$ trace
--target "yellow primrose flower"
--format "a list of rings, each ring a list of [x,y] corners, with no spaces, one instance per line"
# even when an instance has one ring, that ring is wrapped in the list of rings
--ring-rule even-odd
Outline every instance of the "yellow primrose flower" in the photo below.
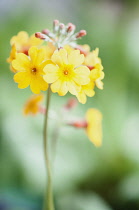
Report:
[[[37,114],[40,110],[40,103],[43,99],[43,95],[41,94],[39,95],[33,95],[33,96],[29,98],[24,107],[24,110],[23,111],[25,115],[33,114],[33,115]]]
[[[28,33],[24,31],[22,31],[18,33],[17,36],[13,36],[10,41],[11,46],[14,45],[16,46],[17,52],[21,52],[28,55],[28,51],[31,46],[37,46],[41,44],[42,42],[42,40],[36,38],[35,35],[33,35],[29,37]]]
[[[28,51],[31,46],[37,46],[41,44],[42,42],[42,40],[36,38],[35,35],[33,35],[29,37],[28,33],[24,31],[22,31],[18,33],[17,36],[13,36],[10,41],[11,47],[12,47],[11,50],[9,58],[7,60],[8,63],[10,63],[16,58],[16,54],[21,52],[27,55],[28,55]],[[10,67],[13,72],[15,73],[15,70],[11,67]]]
[[[102,142],[102,115],[100,111],[96,109],[91,108],[91,109],[88,110],[86,114],[86,119],[87,123],[86,130],[87,135],[91,142],[93,142],[96,147],[101,146]]]
[[[99,49],[97,48],[91,52],[88,52],[86,56],[85,55],[85,59],[84,64],[88,66],[88,67],[91,71],[90,76],[93,82],[94,80],[96,85],[99,89],[103,89],[103,82],[101,81],[104,77],[103,67],[101,63],[101,59],[98,57],[99,51]]]
[[[30,88],[33,93],[38,94],[39,94],[42,89],[44,91],[48,89],[48,85],[44,80],[42,76],[44,75],[43,69],[46,64],[51,63],[50,61],[46,60],[46,56],[45,51],[43,48],[38,49],[38,48],[34,46],[29,49],[29,56],[26,55],[22,53],[18,53],[15,60],[12,61],[12,66],[17,72],[14,76],[14,80],[17,84],[18,82],[18,88],[22,88],[21,89],[28,87],[30,84]]]
[[[60,96],[64,96],[68,91],[72,94],[75,95],[80,91],[82,85],[87,85],[90,81],[89,74],[90,76],[90,71],[87,67],[82,65],[84,61],[84,55],[81,55],[79,50],[75,50],[68,53],[65,49],[61,49],[58,51],[57,49],[54,53],[51,58],[53,64],[49,64],[44,67],[44,69],[45,75],[43,76],[44,80],[48,83],[52,83],[51,88],[52,92],[56,93],[57,91]]]
[[[83,104],[85,104],[87,100],[87,97],[85,96],[92,97],[96,94],[95,93],[94,89],[95,85],[94,82],[90,81],[89,84],[85,85],[82,85],[81,88],[80,92],[77,92],[79,93],[75,96],[77,97],[79,102]]]

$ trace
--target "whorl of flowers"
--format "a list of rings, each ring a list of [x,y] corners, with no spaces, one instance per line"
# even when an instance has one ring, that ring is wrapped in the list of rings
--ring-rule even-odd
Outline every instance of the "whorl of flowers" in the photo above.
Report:
[[[42,32],[37,32],[33,35],[29,37],[28,33],[21,30],[17,35],[12,37],[10,42],[11,46],[11,50],[9,58],[7,60],[10,64],[11,71],[15,73],[14,77],[14,81],[18,84],[18,88],[25,89],[28,85],[33,93],[38,94],[42,91],[46,91],[50,85],[52,93],[57,93],[61,96],[65,96],[69,91],[72,95],[75,95],[80,103],[86,104],[87,96],[92,97],[95,93],[94,89],[96,85],[99,89],[103,89],[103,84],[102,80],[104,77],[103,67],[101,61],[101,60],[98,56],[99,51],[98,48],[90,52],[90,47],[87,45],[77,45],[77,40],[86,35],[86,30],[81,30],[75,34],[76,27],[71,22],[65,25],[57,20],[53,20],[53,28],[52,32],[47,29],[42,30]]]

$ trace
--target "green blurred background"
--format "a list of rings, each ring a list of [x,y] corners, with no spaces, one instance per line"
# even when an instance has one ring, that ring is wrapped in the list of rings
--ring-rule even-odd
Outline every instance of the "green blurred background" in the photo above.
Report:
[[[83,29],[87,30],[87,36],[80,41],[80,44],[89,44],[93,49],[99,47],[105,73],[104,86],[104,91],[96,90],[96,94],[93,98],[89,98],[85,105],[80,104],[69,114],[80,118],[84,116],[87,109],[93,107],[100,109],[103,114],[103,144],[101,148],[95,148],[88,139],[84,131],[65,127],[61,127],[57,149],[57,153],[54,168],[54,189],[56,210],[139,210],[139,101],[139,1],[137,0],[76,0],[53,0],[49,1],[41,0],[32,0],[28,1],[20,0],[1,0],[0,3],[0,67],[0,210],[40,210],[42,205],[43,195],[45,184],[45,170],[43,156],[42,131],[43,123],[43,117],[39,115],[35,117],[24,117],[22,113],[22,109],[25,102],[31,94],[30,89],[19,90],[13,80],[13,74],[9,70],[9,66],[6,61],[10,51],[10,38],[22,30],[27,31],[30,35],[45,28],[52,28],[52,20],[57,19],[65,23],[72,22],[77,26],[77,30]],[[58,113],[62,105],[65,104],[70,95],[63,97],[53,94],[51,102],[51,109]],[[50,120],[49,135],[50,138],[55,125],[54,120]]]

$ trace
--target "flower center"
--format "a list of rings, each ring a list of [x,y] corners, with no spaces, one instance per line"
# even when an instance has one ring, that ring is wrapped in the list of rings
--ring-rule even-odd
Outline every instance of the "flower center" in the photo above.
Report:
[[[32,74],[36,74],[37,73],[37,69],[35,68],[34,67],[31,71]]]
[[[68,70],[65,70],[64,73],[66,75],[68,75]]]

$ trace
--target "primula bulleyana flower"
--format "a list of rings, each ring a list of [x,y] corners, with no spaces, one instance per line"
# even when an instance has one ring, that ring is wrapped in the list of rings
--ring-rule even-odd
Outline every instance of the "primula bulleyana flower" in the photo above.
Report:
[[[86,131],[87,135],[91,142],[93,142],[96,147],[101,146],[102,142],[102,115],[100,111],[96,109],[92,109],[94,108],[90,109],[89,109],[86,114],[86,123],[87,121]]]
[[[11,63],[16,57],[17,53],[23,53],[27,55],[28,55],[28,51],[31,46],[39,46],[42,42],[42,40],[36,38],[35,35],[33,35],[29,37],[28,33],[24,31],[22,31],[18,33],[17,36],[13,36],[10,41],[11,46],[11,50],[9,58],[7,60],[8,63],[10,63],[10,67],[11,71],[13,71],[15,74],[16,70],[12,67]]]
[[[99,49],[97,48],[91,52],[90,53],[89,48],[88,46],[88,50],[86,44],[85,47],[83,45],[83,49],[87,50],[87,54],[86,53],[84,64],[87,65],[91,72],[90,75],[91,81],[94,81],[96,85],[99,89],[103,89],[103,82],[101,81],[104,77],[103,67],[101,63],[101,59],[98,57],[99,51]]]
[[[81,90],[81,86],[84,85],[88,84],[90,81],[89,74],[90,76],[90,70],[85,66],[81,66],[84,61],[84,55],[81,55],[79,50],[75,50],[68,53],[65,49],[61,49],[58,51],[57,49],[54,53],[51,58],[53,64],[49,64],[45,66],[44,71],[45,72],[44,79],[47,83],[52,83],[51,88],[52,92],[56,93],[57,91],[60,96],[64,96],[68,91],[72,94],[75,95]]]
[[[94,142],[94,145],[98,147],[101,146],[102,142],[102,115],[100,111],[96,109],[92,108],[90,109],[88,109],[88,111],[86,113],[85,119],[83,120],[78,120],[73,122],[67,123],[67,124],[76,128],[81,128],[85,129],[87,135],[89,139],[93,144]]]
[[[28,55],[28,51],[31,46],[39,46],[42,42],[42,40],[36,38],[35,35],[33,35],[29,37],[28,33],[24,31],[22,31],[18,33],[17,36],[13,36],[10,41],[11,46],[15,45],[17,52],[21,52]]]
[[[51,63],[50,61],[46,60],[46,56],[45,49],[42,48],[38,49],[38,48],[34,46],[29,49],[29,56],[26,55],[22,53],[18,53],[15,60],[12,61],[12,66],[17,72],[14,76],[14,81],[18,83],[18,88],[22,88],[21,89],[28,87],[30,84],[30,88],[33,93],[38,94],[39,94],[42,89],[44,91],[48,89],[48,85],[44,80],[42,76],[44,75],[43,69],[46,64]]]
[[[31,97],[29,99],[26,103],[24,107],[24,110],[23,111],[25,115],[33,114],[34,115],[40,112],[40,103],[43,99],[43,95],[41,94],[39,95],[34,95]]]

